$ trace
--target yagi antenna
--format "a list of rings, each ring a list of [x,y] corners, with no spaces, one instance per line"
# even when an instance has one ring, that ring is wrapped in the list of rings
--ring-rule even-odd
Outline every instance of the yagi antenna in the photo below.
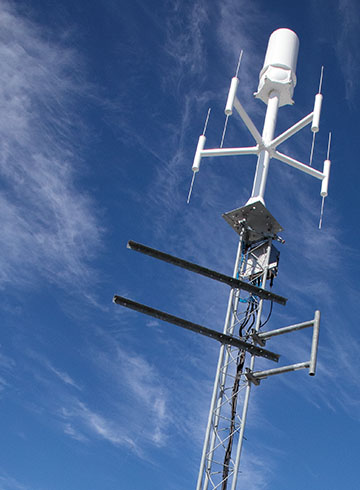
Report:
[[[202,150],[204,147],[206,139],[205,135],[210,115],[211,109],[212,108],[209,108],[207,114],[204,126],[203,132],[199,139],[198,146],[202,146]],[[195,178],[197,171],[193,169],[193,174],[191,182],[187,200],[187,204],[189,204],[192,192],[195,179]]]
[[[319,130],[320,112],[321,112],[322,98],[321,92],[323,79],[324,67],[322,65],[321,69],[318,93],[315,98],[314,111],[314,116],[312,125],[311,130],[313,132],[311,148],[310,154],[309,165],[312,166],[313,155],[314,153],[315,140],[316,134]]]

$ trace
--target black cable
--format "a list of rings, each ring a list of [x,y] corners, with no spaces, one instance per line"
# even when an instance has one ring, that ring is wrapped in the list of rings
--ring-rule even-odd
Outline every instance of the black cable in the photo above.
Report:
[[[273,307],[273,301],[271,301],[269,314],[268,315],[267,319],[261,324],[260,325],[259,329],[265,326],[268,322],[271,316]]]
[[[249,316],[250,306],[251,306],[249,301],[245,312],[245,317],[240,326],[239,327],[239,336],[242,337],[242,334],[243,330],[246,326],[249,320]]]
[[[225,453],[223,467],[223,472],[222,477],[223,477],[221,489],[226,490],[227,488],[229,472],[231,456],[232,449],[234,436],[238,394],[239,394],[239,388],[240,380],[244,365],[245,361],[245,351],[239,351],[237,362],[236,374],[232,391],[231,413],[229,435],[227,447]]]

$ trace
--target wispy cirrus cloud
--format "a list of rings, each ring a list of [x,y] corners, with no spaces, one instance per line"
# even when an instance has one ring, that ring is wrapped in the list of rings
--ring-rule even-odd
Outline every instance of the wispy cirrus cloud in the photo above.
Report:
[[[262,65],[263,59],[265,52],[261,52],[256,45],[256,38],[263,32],[265,19],[262,10],[254,3],[250,3],[243,0],[236,2],[233,0],[226,0],[221,3],[220,10],[219,21],[217,25],[217,38],[227,56],[232,56],[235,61],[240,54],[240,50],[243,50],[243,55],[239,77],[241,81],[239,85],[239,92],[246,97],[245,102],[251,101],[250,94],[255,91],[257,84],[257,77]],[[256,108],[256,104],[252,104],[252,109]],[[235,75],[235,65],[233,68]],[[258,107],[262,107],[258,103]]]
[[[52,372],[62,381],[66,384],[71,386],[79,390],[82,390],[79,386],[66,371],[62,371],[56,368],[49,362],[47,364],[47,368]]]
[[[127,441],[133,440],[133,447],[137,445],[133,430],[129,432],[128,422],[136,428],[136,432],[141,432],[143,440],[160,448],[166,443],[168,426],[170,417],[168,412],[169,400],[169,394],[156,367],[141,355],[124,349],[117,341],[108,339],[110,348],[94,355],[97,368],[103,371],[111,384],[115,383],[119,388],[120,392],[126,392],[128,406],[124,406],[123,401],[115,400],[115,406],[119,403],[119,408],[127,414],[127,424],[117,431],[127,435]]]
[[[0,286],[32,283],[42,277],[56,284],[82,282],[90,273],[89,260],[100,241],[100,231],[91,199],[79,189],[77,182],[82,164],[77,154],[81,140],[77,133],[82,126],[73,109],[85,93],[86,86],[79,70],[81,63],[74,51],[59,43],[45,38],[44,32],[30,20],[17,15],[15,4],[2,0],[0,6],[0,137],[1,141],[0,160],[0,219],[2,223],[2,233],[0,239]]]
[[[116,422],[92,410],[84,403],[80,401],[74,401],[73,405],[68,407],[63,407],[59,412],[60,417],[65,421],[64,426],[64,433],[72,438],[84,443],[95,436],[99,438],[103,439],[116,446],[124,446],[133,448],[135,445],[131,439],[123,432]]]
[[[77,390],[81,391],[81,387],[79,385],[67,372],[56,367],[54,365],[49,359],[42,355],[34,351],[28,350],[27,355],[31,360],[37,362],[39,365],[32,364],[32,369],[34,373],[41,372],[43,380],[48,379],[46,371],[50,372],[56,376],[55,380],[59,380],[65,385],[67,385],[77,389]],[[48,382],[53,384],[54,380],[50,379],[49,378]]]
[[[13,375],[16,365],[15,361],[11,358],[0,351],[0,393],[7,388],[10,384],[9,378]]]
[[[0,468],[0,490],[30,490],[30,488],[26,485],[25,485],[15,478],[11,476]]]
[[[326,43],[334,54],[331,60],[328,61],[329,66],[339,71],[345,92],[345,98],[349,108],[354,108],[357,94],[358,94],[358,85],[357,81],[359,76],[360,57],[358,49],[358,26],[360,18],[358,4],[356,0],[321,0],[317,4],[313,3],[310,5],[312,17],[316,19],[317,24],[321,24],[315,30],[317,42]]]
[[[160,237],[173,222],[174,215],[181,213],[184,218],[184,206],[191,178],[191,165],[198,136],[202,130],[208,108],[212,106],[212,112],[208,127],[210,134],[207,145],[214,146],[220,144],[221,128],[214,142],[213,124],[218,126],[214,119],[222,119],[230,73],[235,69],[240,49],[245,48],[247,60],[241,71],[241,91],[246,91],[251,94],[256,86],[256,80],[251,80],[250,74],[254,59],[256,53],[254,43],[246,38],[249,22],[253,18],[254,8],[244,4],[238,8],[232,1],[220,6],[215,23],[210,11],[202,0],[198,0],[184,9],[182,4],[182,18],[177,15],[180,4],[174,1],[164,27],[165,41],[163,49],[171,61],[159,67],[157,75],[161,77],[163,88],[163,98],[171,96],[171,118],[163,121],[161,130],[164,136],[155,149],[152,141],[144,136],[142,146],[152,153],[156,152],[157,160],[162,163],[156,167],[156,175],[148,198],[161,214],[155,225]],[[216,178],[209,181],[202,201],[202,205],[215,206],[219,203],[215,192],[222,187],[221,177],[214,172]],[[210,31],[214,45],[204,44]],[[219,75],[219,65],[228,67],[223,76]],[[213,164],[208,162],[203,162],[203,166]],[[219,104],[222,112],[217,113]]]
[[[164,48],[165,52],[171,57],[172,61],[176,68],[167,71],[166,82],[176,76],[176,84],[180,83],[185,74],[189,73],[193,76],[203,74],[206,64],[206,57],[204,39],[204,29],[208,21],[207,6],[203,0],[198,0],[186,6],[181,2],[177,0],[172,3],[172,10],[168,16],[166,26],[166,42]],[[181,8],[181,16],[178,14]]]
[[[352,101],[358,90],[357,82],[360,71],[360,59],[357,36],[360,17],[359,14],[358,3],[353,0],[340,0],[337,4],[339,14],[338,18],[340,22],[338,24],[338,36],[335,44],[335,48],[338,59],[339,65],[343,73],[345,84],[346,98],[350,106],[355,106]]]
[[[157,368],[141,355],[124,348],[118,342],[99,330],[98,336],[103,342],[102,348],[93,346],[88,353],[90,363],[88,367],[94,378],[90,389],[86,380],[82,380],[81,384],[65,371],[57,367],[45,357],[33,352],[27,352],[27,357],[33,361],[30,368],[37,395],[32,406],[32,410],[41,412],[45,410],[53,424],[61,429],[66,436],[85,444],[97,440],[103,440],[114,446],[129,449],[143,459],[149,458],[151,447],[161,448],[166,445],[169,434],[170,412],[170,398],[169,391],[163,381]],[[97,400],[103,400],[100,405]]]

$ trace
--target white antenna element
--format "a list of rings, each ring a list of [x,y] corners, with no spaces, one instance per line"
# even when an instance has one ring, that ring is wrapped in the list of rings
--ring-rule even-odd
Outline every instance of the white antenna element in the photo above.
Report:
[[[223,145],[225,137],[227,127],[229,116],[230,115],[226,115],[224,126],[224,127],[221,140],[220,147],[221,149],[223,146]]]
[[[324,211],[324,206],[325,198],[323,195],[322,199],[320,215],[319,226],[319,230],[321,230],[322,226],[323,215]]]
[[[324,160],[324,165],[323,170],[324,178],[322,182],[321,191],[321,196],[325,198],[328,194],[328,187],[330,171],[331,162],[329,157],[330,157],[331,134],[331,132],[329,132],[329,133],[328,146],[327,153],[327,157],[325,161]]]
[[[315,141],[315,137],[316,133],[314,132],[312,136],[312,141],[310,155],[309,161],[309,165],[312,166],[312,163],[314,151]]]
[[[193,172],[192,178],[189,191],[187,199],[187,204],[189,204],[191,196],[194,183],[196,174],[197,173]]]
[[[243,50],[241,50],[236,70],[235,77],[232,78],[230,87],[226,104],[225,109],[225,113],[226,117],[220,145],[220,148],[222,148],[226,132],[228,121],[229,116],[232,115],[233,107],[239,82],[238,75],[243,54]]]
[[[328,194],[328,187],[330,172],[331,163],[330,158],[331,133],[330,131],[329,133],[328,146],[327,153],[327,157],[325,161],[324,162],[323,172],[325,175],[325,177],[322,182],[321,191],[322,201],[321,208],[319,225],[319,229],[321,229],[322,225],[323,216],[324,208],[324,201]]]
[[[312,132],[315,133],[319,131],[319,126],[321,110],[322,103],[323,97],[321,93],[322,84],[323,78],[324,66],[322,66],[321,69],[320,79],[319,86],[319,92],[316,94],[315,99],[313,113],[313,119],[311,129]]]
[[[322,84],[323,78],[324,66],[322,66],[321,71],[319,85],[319,89],[318,93],[315,97],[314,107],[313,112],[313,117],[311,129],[313,133],[311,149],[309,163],[310,167],[312,164],[315,141],[315,136],[319,129],[321,109],[323,97],[321,93]]]
[[[205,122],[203,131],[203,135],[205,135],[209,119],[211,110],[211,108],[209,108],[207,114],[207,116]]]
[[[204,149],[204,144],[205,146],[206,139],[205,135],[200,135],[199,138],[197,147],[195,155],[193,162],[192,170],[195,174],[196,173],[200,170],[201,157],[201,153]]]
[[[327,197],[328,193],[328,187],[330,171],[331,161],[328,159],[324,161],[323,173],[325,177],[324,178],[322,182],[320,195],[323,197]]]
[[[189,191],[187,200],[187,204],[189,204],[196,175],[200,168],[201,156],[201,152],[204,148],[206,140],[206,139],[205,135],[210,115],[211,109],[212,108],[209,108],[207,114],[204,126],[203,133],[199,138],[197,148],[194,159],[192,169],[193,170],[193,174]]]
[[[228,116],[232,115],[234,102],[235,100],[237,90],[239,82],[239,80],[237,77],[233,77],[231,81],[230,87],[224,113]]]
[[[242,59],[243,54],[243,50],[241,50],[239,56],[238,62],[236,70],[235,77],[238,77],[238,73],[239,73],[240,66]]]
[[[330,150],[331,142],[332,134],[333,133],[329,132],[328,144],[327,153],[327,160],[331,159],[330,158]]]
[[[312,132],[315,133],[319,131],[320,116],[323,97],[321,93],[319,93],[315,95],[315,100],[313,112],[313,119],[311,129]]]

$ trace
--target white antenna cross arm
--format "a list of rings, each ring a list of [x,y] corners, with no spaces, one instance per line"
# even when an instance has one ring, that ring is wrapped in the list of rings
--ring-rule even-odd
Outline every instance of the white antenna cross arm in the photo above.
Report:
[[[302,129],[312,122],[313,118],[314,112],[312,112],[306,116],[274,139],[267,146],[275,151],[276,147],[288,139]]]
[[[220,148],[204,149],[200,152],[200,156],[203,157],[225,156],[244,155],[259,154],[261,149],[259,145],[251,147],[244,147],[224,148]]]
[[[233,104],[239,115],[248,129],[251,134],[257,143],[261,146],[263,145],[263,141],[262,137],[251,119],[236,96],[235,95]]]
[[[299,161],[279,152],[279,151],[275,150],[272,154],[271,156],[276,159],[291,166],[320,180],[323,180],[325,176],[323,173],[319,171],[314,168],[307,165]]]
[[[293,167],[318,179],[322,181],[321,192],[321,197],[326,197],[328,194],[328,184],[329,180],[331,161],[328,159],[324,161],[323,173],[307,165],[279,152],[276,149],[271,156],[276,159]]]
[[[193,172],[199,172],[200,166],[201,158],[205,157],[226,156],[247,155],[258,154],[262,150],[258,145],[253,147],[225,148],[203,149],[203,145],[205,144],[205,138],[202,134],[199,138],[198,146],[195,155],[193,162],[192,169]]]

